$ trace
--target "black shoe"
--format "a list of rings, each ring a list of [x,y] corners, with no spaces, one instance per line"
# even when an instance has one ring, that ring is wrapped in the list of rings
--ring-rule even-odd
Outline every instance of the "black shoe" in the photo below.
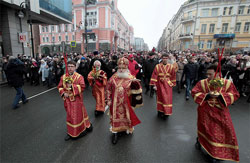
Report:
[[[86,136],[88,131],[87,130],[87,129],[81,133],[77,138],[80,138]]]
[[[70,140],[72,137],[67,134],[65,138],[63,139],[66,141]]]
[[[112,138],[112,142],[113,144],[117,144],[118,138],[118,134],[117,133],[113,133]]]
[[[159,111],[158,112],[157,116],[160,118],[161,118],[163,113]]]
[[[212,163],[219,163],[221,161],[210,156],[209,157],[209,162]]]
[[[163,114],[162,113],[161,118],[164,120],[166,120],[167,116]]]
[[[187,96],[186,99],[187,102],[189,100],[189,96]]]
[[[121,131],[123,132],[118,132],[118,137],[120,137],[126,135],[128,133],[125,131]]]
[[[88,132],[92,132],[93,128],[93,125],[91,124],[89,128],[86,128],[87,133]]]
[[[95,116],[96,118],[99,114],[99,111],[95,110]]]
[[[22,103],[25,104],[29,102],[29,101],[30,100],[26,99],[27,100]]]
[[[19,108],[21,106],[17,105],[11,109],[15,109],[14,110]]]
[[[182,93],[180,92],[182,91],[178,90],[178,94]]]
[[[196,140],[195,147],[197,150],[201,150],[201,146],[199,141],[197,136]]]

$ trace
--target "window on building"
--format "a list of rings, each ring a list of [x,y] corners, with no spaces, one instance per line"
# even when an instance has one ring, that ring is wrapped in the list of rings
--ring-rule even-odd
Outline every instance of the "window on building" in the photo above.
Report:
[[[48,32],[48,27],[46,25],[46,32]]]
[[[235,32],[240,32],[241,24],[242,23],[237,23],[235,28]]]
[[[49,42],[49,37],[46,37],[46,42]]]
[[[53,51],[55,52],[57,50],[56,46],[53,46]]]
[[[90,11],[90,15],[93,15],[95,13],[91,12]]]
[[[61,25],[58,25],[58,32],[61,32]]]
[[[66,41],[68,41],[68,36],[66,34],[65,39],[66,37]]]
[[[218,8],[213,8],[212,11],[212,16],[218,16]]]
[[[230,6],[228,15],[231,15],[232,13],[232,11],[233,7],[231,7]]]
[[[250,22],[246,22],[244,28],[244,32],[249,32],[250,24]]]
[[[69,31],[68,30],[68,25],[66,23],[65,28],[65,32]]]
[[[227,7],[224,7],[223,14],[224,15],[226,15]]]
[[[87,12],[87,16],[89,16],[89,12]]]
[[[204,41],[200,41],[200,45],[199,48],[202,49],[204,48]]]
[[[208,17],[209,15],[209,9],[202,9],[202,16],[204,17]]]
[[[42,32],[45,32],[45,28],[43,26],[42,28]]]
[[[206,30],[207,24],[202,24],[201,33],[206,33]]]
[[[228,29],[228,23],[223,23],[222,26],[222,33],[226,33]]]
[[[97,19],[95,19],[97,18],[93,19],[93,26],[96,26],[97,24]]]
[[[58,40],[61,41],[61,36],[60,37],[59,35]]]
[[[186,34],[190,34],[191,30],[191,26],[189,25],[187,26],[186,27]]]
[[[59,46],[59,50],[62,51],[62,46]]]
[[[89,21],[88,25],[91,26],[93,25],[92,20],[93,19],[89,19]]]
[[[52,42],[55,42],[55,37],[53,36],[52,38]]]
[[[249,4],[247,14],[250,14],[250,6]]]
[[[43,42],[45,42],[45,37],[41,38],[43,39]]]
[[[95,15],[97,15],[97,12],[95,12]]]
[[[191,19],[192,17],[192,11],[188,12],[188,19]]]
[[[210,24],[209,31],[209,33],[214,33],[215,24]]]
[[[51,29],[53,32],[54,30],[54,26],[52,24]]]
[[[246,6],[240,6],[238,12],[239,16],[241,14],[244,14],[244,7]]]
[[[212,47],[212,40],[208,40],[207,45],[207,49],[211,49]]]
[[[72,41],[75,41],[75,37],[76,36],[72,35]]]

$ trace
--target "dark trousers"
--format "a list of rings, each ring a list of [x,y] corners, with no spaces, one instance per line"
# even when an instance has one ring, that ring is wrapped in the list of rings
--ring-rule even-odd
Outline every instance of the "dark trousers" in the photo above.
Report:
[[[186,97],[189,97],[190,95],[190,90],[192,89],[194,81],[194,79],[191,79],[187,78],[186,81]]]
[[[25,95],[21,86],[19,87],[13,87],[15,88],[17,92],[12,106],[13,108],[17,106],[19,102],[19,101],[21,98],[23,103],[24,102],[27,100]]]

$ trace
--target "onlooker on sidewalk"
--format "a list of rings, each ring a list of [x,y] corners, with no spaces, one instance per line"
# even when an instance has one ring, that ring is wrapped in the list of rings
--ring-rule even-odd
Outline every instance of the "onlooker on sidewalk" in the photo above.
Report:
[[[22,99],[23,104],[27,103],[28,101],[23,91],[22,87],[24,83],[23,76],[24,72],[25,74],[24,68],[24,64],[18,59],[12,56],[9,58],[9,62],[7,66],[7,72],[9,85],[10,85],[15,88],[17,92],[12,107],[13,109],[17,109],[19,106],[18,104],[20,99]]]
[[[49,69],[47,64],[42,58],[41,63],[39,71],[39,74],[42,73],[42,81],[44,87],[46,85],[48,81]]]

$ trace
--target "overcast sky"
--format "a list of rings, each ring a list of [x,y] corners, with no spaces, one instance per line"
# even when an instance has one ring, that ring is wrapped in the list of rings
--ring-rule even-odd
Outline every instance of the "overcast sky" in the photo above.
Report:
[[[154,45],[156,47],[160,37],[162,36],[163,30],[167,25],[170,19],[172,18],[174,14],[176,14],[181,5],[188,0],[118,0],[118,8],[125,18],[129,24],[133,26],[134,28],[134,33],[135,37],[141,37],[145,40],[144,41],[148,44],[150,51]]]

